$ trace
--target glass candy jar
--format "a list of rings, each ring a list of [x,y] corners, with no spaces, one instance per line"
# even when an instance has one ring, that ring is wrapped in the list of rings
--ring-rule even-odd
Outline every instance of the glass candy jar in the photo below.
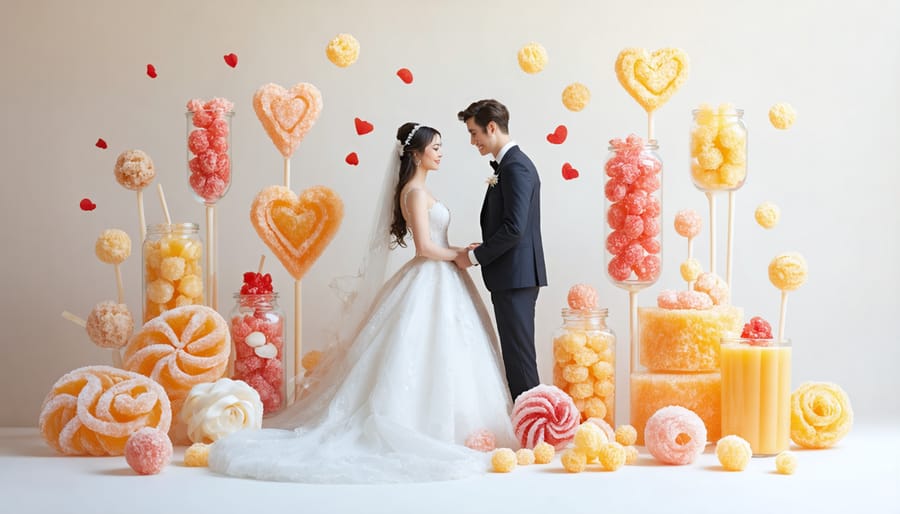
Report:
[[[693,118],[690,140],[691,176],[694,185],[703,192],[719,191],[734,191],[740,188],[746,180],[747,172],[747,129],[743,120],[743,110],[735,108],[729,104],[724,104],[717,109],[704,105],[692,111]]]
[[[645,143],[639,137],[631,135],[626,140],[611,140],[605,166],[607,178],[604,191],[607,203],[606,216],[605,259],[609,279],[618,287],[631,291],[637,291],[655,283],[661,271],[661,249],[662,245],[661,224],[661,194],[662,164],[655,139]]]
[[[279,412],[286,404],[286,375],[284,343],[284,313],[278,303],[278,293],[256,294],[244,294],[234,293],[235,304],[228,318],[231,332],[233,348],[233,379],[244,381],[258,392],[264,408],[264,417]]]
[[[208,206],[212,206],[228,192],[231,182],[231,124],[234,112],[221,109],[201,109],[186,112],[187,124],[187,148],[188,180],[193,195],[196,200]]]
[[[615,335],[607,325],[607,309],[579,310],[564,308],[562,312],[563,324],[553,333],[553,352],[554,356],[553,383],[572,397],[584,420],[590,418],[601,418],[615,428]]]
[[[143,323],[172,308],[195,304],[203,304],[203,272],[201,262],[203,255],[203,244],[200,237],[198,225],[194,223],[164,224],[147,225],[147,233],[142,245],[143,279]]]

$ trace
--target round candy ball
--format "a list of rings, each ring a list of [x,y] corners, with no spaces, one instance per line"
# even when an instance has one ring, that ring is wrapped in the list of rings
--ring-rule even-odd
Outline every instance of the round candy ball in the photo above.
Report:
[[[96,241],[95,246],[95,253],[99,260],[108,264],[120,264],[131,255],[131,241],[126,232],[118,229],[107,229],[102,232]]]
[[[119,184],[128,189],[133,190],[140,190],[146,187],[154,179],[156,174],[153,162],[149,156],[144,152],[140,150],[126,150],[119,155],[116,162],[114,170],[115,177]]]
[[[583,84],[576,82],[566,87],[562,94],[562,101],[565,107],[571,111],[578,112],[585,108],[590,101],[591,97],[590,90]]]
[[[520,49],[517,55],[518,62],[521,69],[525,72],[531,74],[537,73],[543,70],[548,60],[547,52],[543,46],[535,42],[531,42]]]
[[[801,254],[793,252],[777,255],[770,263],[768,269],[768,273],[770,281],[777,289],[784,291],[792,291],[797,289],[804,284],[807,279],[808,273],[807,263]]]
[[[173,453],[173,446],[167,434],[157,429],[145,427],[131,435],[125,445],[124,454],[127,462],[132,469],[139,474],[144,475],[158,474],[169,462]]]
[[[91,340],[99,347],[116,349],[124,347],[127,343],[134,329],[134,321],[132,315],[126,305],[110,301],[106,301],[97,304],[90,313],[86,321],[86,330]]]
[[[567,302],[570,308],[574,310],[592,310],[596,308],[598,304],[598,294],[594,287],[587,284],[576,284],[570,288],[567,297]]]
[[[326,54],[329,60],[338,67],[347,67],[356,62],[358,58],[360,49],[360,45],[358,41],[353,35],[342,33],[334,37],[329,43],[326,48]]]

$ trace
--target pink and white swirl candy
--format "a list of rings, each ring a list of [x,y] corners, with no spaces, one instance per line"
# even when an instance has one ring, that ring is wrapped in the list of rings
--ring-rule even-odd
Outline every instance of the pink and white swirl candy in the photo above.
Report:
[[[570,396],[556,386],[541,384],[520,394],[515,402],[512,415],[512,421],[516,435],[524,448],[533,448],[541,442],[545,442],[560,450],[573,440],[577,428],[582,417]]]

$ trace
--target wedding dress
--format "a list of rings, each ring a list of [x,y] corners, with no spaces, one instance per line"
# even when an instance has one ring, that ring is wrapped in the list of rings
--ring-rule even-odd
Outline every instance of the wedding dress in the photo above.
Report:
[[[380,483],[457,479],[489,470],[489,455],[462,446],[467,436],[485,429],[495,434],[498,447],[516,447],[509,415],[511,406],[497,341],[487,312],[468,273],[459,270],[454,263],[417,257],[409,261],[383,285],[358,333],[342,348],[323,358],[307,382],[303,398],[274,419],[277,426],[294,430],[243,430],[213,444],[208,467],[222,474],[268,480],[325,483]],[[448,248],[449,210],[438,201],[428,210],[430,234],[433,242]]]

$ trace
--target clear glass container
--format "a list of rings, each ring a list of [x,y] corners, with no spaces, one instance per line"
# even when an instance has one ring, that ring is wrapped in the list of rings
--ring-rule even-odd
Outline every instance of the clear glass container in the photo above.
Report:
[[[772,456],[789,449],[791,422],[791,366],[792,348],[790,340],[758,340],[734,338],[723,338],[721,345],[722,405],[722,435],[738,435],[749,442],[755,456]]]
[[[661,226],[662,192],[662,161],[658,154],[658,146],[654,139],[645,144],[635,136],[631,136],[619,146],[611,143],[604,167],[607,177],[605,186],[606,212],[605,257],[607,275],[615,286],[632,291],[637,291],[655,283],[661,271],[662,233]]]
[[[194,112],[186,112],[187,128],[187,164],[188,180],[191,191],[196,200],[208,206],[213,205],[227,193],[230,187],[232,158],[231,151],[231,124],[234,111],[210,110],[201,110]]]
[[[553,349],[554,357],[553,380],[555,385],[565,391],[572,397],[584,420],[590,418],[603,418],[611,427],[615,427],[615,334],[607,325],[607,309],[579,310],[564,308],[562,314],[563,324],[553,333]]]
[[[743,120],[743,110],[724,105],[717,109],[705,106],[692,111],[693,119],[690,136],[691,179],[698,189],[705,192],[720,191],[733,191],[739,189],[746,181],[748,150],[747,145],[748,135],[747,128]]]
[[[203,243],[200,237],[198,224],[192,223],[148,225],[146,237],[142,244],[143,280],[143,323],[170,309],[181,306],[204,303],[203,269],[201,264],[203,257]]]
[[[278,293],[260,294],[241,294],[234,294],[235,304],[228,317],[233,347],[233,368],[232,378],[246,382],[258,392],[264,408],[264,416],[272,415],[282,410],[286,404],[286,375],[284,337],[284,313],[278,303]]]

